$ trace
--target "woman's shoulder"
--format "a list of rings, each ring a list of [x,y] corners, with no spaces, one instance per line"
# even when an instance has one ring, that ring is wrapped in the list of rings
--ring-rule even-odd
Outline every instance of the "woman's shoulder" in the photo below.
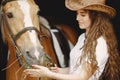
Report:
[[[99,58],[101,56],[102,57],[106,55],[108,58],[108,53],[107,44],[105,38],[102,36],[97,39],[96,54],[99,55]]]
[[[79,36],[78,40],[85,38],[85,33],[83,33]]]
[[[104,37],[102,36],[100,36],[97,40],[98,43],[106,44],[106,41]]]
[[[99,49],[106,49],[107,51],[107,43],[104,37],[102,36],[100,36],[97,40],[97,46],[95,46]]]
[[[98,66],[100,66],[106,63],[107,60],[109,56],[108,53],[107,44],[105,38],[102,36],[97,39],[96,53],[96,57],[98,62]]]
[[[78,38],[76,45],[81,45],[81,42],[82,44],[85,38],[85,33],[82,33]]]

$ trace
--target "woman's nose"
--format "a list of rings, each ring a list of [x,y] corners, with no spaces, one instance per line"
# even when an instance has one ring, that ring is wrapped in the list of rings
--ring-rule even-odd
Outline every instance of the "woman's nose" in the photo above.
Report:
[[[78,22],[81,18],[79,17],[81,16],[77,14],[76,19]]]

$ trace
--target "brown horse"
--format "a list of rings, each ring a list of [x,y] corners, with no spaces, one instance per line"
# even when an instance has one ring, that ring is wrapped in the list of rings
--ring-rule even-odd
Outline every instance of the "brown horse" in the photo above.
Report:
[[[1,13],[0,18],[1,25],[1,29],[3,33],[3,37],[5,41],[6,42],[7,42],[9,49],[8,58],[7,67],[2,70],[5,70],[6,68],[6,79],[9,80],[52,80],[48,78],[31,78],[23,73],[23,70],[27,68],[32,68],[31,66],[32,64],[36,64],[45,66],[49,67],[55,65],[51,65],[48,63],[53,63],[57,64],[59,63],[55,52],[55,48],[53,46],[54,41],[51,39],[53,39],[52,36],[53,35],[49,30],[44,23],[39,20],[41,20],[39,16],[36,14],[40,11],[38,6],[35,4],[34,0],[3,0],[2,3],[0,13]],[[77,35],[75,34],[74,33],[72,37],[72,33],[72,29],[70,33],[66,33],[66,35],[75,45],[77,38],[75,37],[72,41],[73,36]],[[69,30],[71,29],[63,29],[62,25],[61,26],[60,28],[64,30],[66,32],[65,30]],[[67,28],[67,26],[65,27]]]

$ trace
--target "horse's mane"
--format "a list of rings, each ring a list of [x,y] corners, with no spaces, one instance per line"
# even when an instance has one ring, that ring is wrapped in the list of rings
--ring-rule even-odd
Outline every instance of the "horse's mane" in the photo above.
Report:
[[[45,25],[46,27],[46,28],[50,29],[50,26],[48,21],[46,20],[48,19],[43,18],[45,17],[39,16],[40,22],[41,23]]]
[[[2,7],[2,3],[1,1],[0,8],[0,32],[2,35],[1,36],[4,43],[6,43],[5,38],[5,36],[3,26],[2,22],[3,20],[3,9],[2,11],[3,5]]]

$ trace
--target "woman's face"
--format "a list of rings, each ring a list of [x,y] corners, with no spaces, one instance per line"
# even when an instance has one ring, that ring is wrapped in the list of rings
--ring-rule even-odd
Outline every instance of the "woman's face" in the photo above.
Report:
[[[89,28],[91,24],[91,20],[89,16],[89,11],[83,10],[78,10],[77,13],[77,17],[76,18],[78,22],[80,28],[83,29],[89,29]]]

